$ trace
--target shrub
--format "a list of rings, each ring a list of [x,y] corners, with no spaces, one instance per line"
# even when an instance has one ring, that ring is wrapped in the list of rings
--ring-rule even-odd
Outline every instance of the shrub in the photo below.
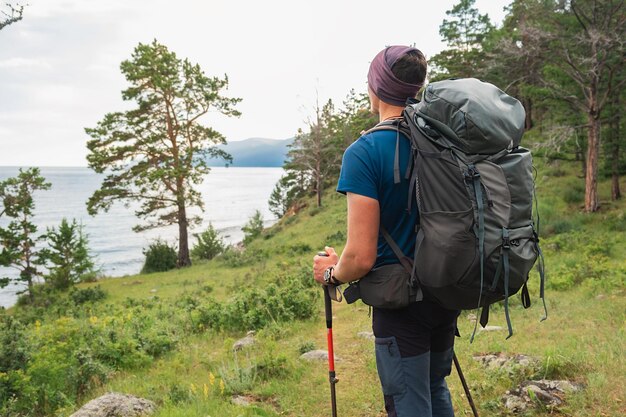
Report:
[[[290,372],[290,368],[289,363],[285,354],[274,355],[270,349],[261,359],[256,366],[257,374],[261,380],[266,380],[273,378],[286,377]]]
[[[73,289],[69,294],[71,299],[74,303],[78,305],[83,304],[89,302],[97,302],[102,300],[106,298],[107,294],[98,284],[97,286],[83,289]]]
[[[576,184],[565,188],[563,195],[563,199],[566,203],[571,204],[579,204],[583,202],[585,194],[585,189],[580,184],[576,183]]]
[[[29,348],[24,335],[24,326],[17,320],[10,316],[4,316],[0,322],[0,374],[12,370],[17,370],[25,368],[28,358],[29,352]]]
[[[244,249],[240,249],[229,246],[224,252],[220,258],[226,266],[233,267],[239,267],[252,264],[257,262],[261,260],[264,256],[264,252],[259,250]]]
[[[280,282],[270,284],[265,288],[246,288],[237,293],[230,301],[223,303],[211,300],[198,307],[193,313],[194,321],[200,329],[205,328],[210,328],[234,331],[238,331],[254,329],[260,329],[276,322],[285,322],[310,318],[315,312],[315,299],[317,293],[304,288],[296,279],[285,279]]]
[[[96,275],[96,271],[93,257],[90,253],[88,246],[88,240],[83,230],[82,224],[78,224],[75,219],[70,223],[64,217],[58,229],[49,227],[45,236],[49,246],[41,251],[41,257],[44,261],[49,271],[45,278],[53,287],[60,289],[65,289],[77,282],[88,280],[93,281]]]
[[[299,345],[298,351],[301,355],[307,353],[307,352],[315,350],[316,346],[314,341],[306,341]]]
[[[224,251],[225,245],[223,240],[210,222],[209,225],[205,231],[199,234],[196,234],[197,241],[196,245],[192,249],[191,254],[195,259],[210,260]]]
[[[290,245],[288,248],[289,253],[292,255],[299,255],[308,253],[312,253],[312,249],[310,245],[303,243],[295,243],[297,244]]]
[[[170,246],[167,242],[158,239],[149,245],[148,249],[143,251],[146,258],[141,273],[150,273],[167,271],[176,268],[177,264],[177,250],[174,246]]]
[[[263,221],[263,217],[260,211],[256,210],[252,217],[249,220],[241,229],[244,233],[244,237],[243,241],[244,245],[248,244],[253,240],[260,236],[263,230],[264,226]]]
[[[219,370],[220,376],[224,382],[227,390],[230,394],[242,394],[252,389],[256,385],[257,377],[257,366],[247,354],[245,363],[240,364],[240,361],[236,352],[234,352],[234,362],[230,365],[223,364]]]

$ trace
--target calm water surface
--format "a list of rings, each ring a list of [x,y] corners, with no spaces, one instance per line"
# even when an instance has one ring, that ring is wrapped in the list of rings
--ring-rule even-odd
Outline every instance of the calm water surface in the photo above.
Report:
[[[47,227],[57,227],[63,217],[70,219],[75,218],[84,225],[84,229],[88,235],[90,246],[104,274],[110,276],[121,276],[138,273],[143,263],[142,251],[153,239],[162,238],[171,243],[176,241],[178,233],[176,226],[136,233],[131,230],[139,221],[134,215],[133,207],[127,208],[122,204],[115,204],[108,213],[99,214],[93,217],[87,214],[85,202],[99,187],[103,177],[86,168],[43,167],[41,173],[52,185],[50,190],[36,192],[35,197],[36,207],[34,221],[38,228],[38,233],[44,233]],[[261,211],[268,226],[274,221],[267,202],[274,186],[283,172],[282,168],[231,168],[213,168],[200,187],[205,204],[205,210],[202,214],[203,225],[190,231],[194,233],[202,231],[210,221],[228,243],[236,243],[244,237],[240,229],[257,210]],[[0,306],[8,307],[16,301],[15,292],[20,289],[10,286],[0,290]],[[18,167],[0,167],[0,180],[17,175]],[[0,276],[16,276],[15,271],[0,267]],[[0,226],[8,223],[7,218],[0,218]],[[190,247],[195,243],[195,238],[190,238]]]

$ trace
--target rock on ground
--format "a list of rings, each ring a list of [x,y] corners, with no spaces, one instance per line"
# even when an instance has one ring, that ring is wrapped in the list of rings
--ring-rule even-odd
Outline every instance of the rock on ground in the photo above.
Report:
[[[256,341],[254,337],[255,333],[255,331],[249,331],[245,337],[237,341],[233,344],[233,350],[236,351],[240,350],[246,347],[254,345]]]
[[[522,354],[518,354],[510,356],[503,353],[492,353],[494,354],[474,355],[473,359],[479,362],[489,369],[511,369],[516,366],[523,367],[527,367],[532,366],[538,363],[537,359],[527,355]]]
[[[250,406],[253,401],[254,400],[249,397],[248,397],[240,395],[236,395],[231,398],[231,401],[233,404],[245,407]]]
[[[368,340],[375,340],[375,336],[374,336],[373,332],[369,331],[358,332],[358,337]]]
[[[502,331],[503,329],[503,327],[499,326],[486,325],[488,326],[482,327],[479,328],[479,332],[485,332]]]
[[[324,350],[312,350],[301,355],[300,358],[306,360],[310,361],[314,361],[318,360],[320,361],[324,361],[328,360],[328,352]],[[335,361],[338,362],[342,360],[339,357],[335,355]]]
[[[108,393],[87,403],[83,407],[69,417],[135,417],[151,415],[156,409],[156,405],[151,401],[133,396],[119,393]]]
[[[563,404],[565,395],[569,393],[581,390],[584,386],[565,380],[539,380],[535,381],[525,381],[515,390],[507,392],[503,399],[506,408],[511,411],[518,413],[523,412],[532,407],[533,403],[538,401],[547,407],[555,407]]]

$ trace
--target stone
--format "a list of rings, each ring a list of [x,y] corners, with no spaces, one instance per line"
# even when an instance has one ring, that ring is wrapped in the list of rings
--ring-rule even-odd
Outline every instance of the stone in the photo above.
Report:
[[[524,354],[508,355],[501,353],[494,353],[492,354],[476,355],[472,358],[479,362],[487,368],[490,369],[504,369],[511,370],[515,367],[528,367],[533,366],[538,363],[537,359]]]
[[[156,293],[157,291],[157,289],[152,289],[151,288],[150,293]]]
[[[312,350],[301,355],[300,358],[309,361],[327,361],[328,359],[328,352],[325,350]],[[335,354],[335,361],[340,363],[341,359],[337,356]]]
[[[257,342],[256,341],[254,337],[255,333],[255,331],[249,331],[245,337],[241,339],[240,339],[233,344],[233,350],[236,351],[242,350],[243,348],[248,347],[253,345]]]
[[[525,411],[532,406],[535,401],[541,402],[544,407],[557,407],[563,404],[566,393],[576,392],[584,388],[583,386],[566,380],[538,380],[536,381],[525,381],[515,390],[507,392],[503,399],[506,408],[515,413],[520,413]]]
[[[244,396],[238,395],[231,397],[231,402],[235,405],[246,407],[251,405],[251,402],[249,398]]]
[[[368,340],[372,340],[371,341],[375,340],[375,336],[374,336],[373,332],[363,331],[365,332],[360,332],[356,335],[358,335],[358,337]]]
[[[502,331],[503,329],[503,327],[499,326],[494,326],[488,325],[483,328],[481,327],[479,331],[481,332],[485,332]]]
[[[470,322],[474,322],[478,319],[477,318],[476,314],[470,313],[468,315],[467,313],[467,318]]]
[[[156,405],[151,401],[130,395],[112,392],[104,395],[89,402],[76,412],[69,417],[132,417],[147,416],[153,414],[156,409]]]

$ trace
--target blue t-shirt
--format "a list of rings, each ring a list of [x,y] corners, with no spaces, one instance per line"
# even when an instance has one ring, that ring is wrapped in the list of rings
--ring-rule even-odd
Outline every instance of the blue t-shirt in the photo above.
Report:
[[[410,156],[410,142],[404,135],[400,134],[399,141],[399,151],[400,183],[394,185],[394,160],[396,148],[397,132],[393,130],[384,130],[366,134],[350,145],[344,153],[337,191],[344,194],[349,192],[369,197],[379,201],[381,217],[381,222],[406,256],[413,257],[414,253],[418,216],[415,200],[411,205],[411,211],[408,213],[409,182],[405,175]],[[379,231],[375,268],[387,264],[399,263],[398,259]]]

